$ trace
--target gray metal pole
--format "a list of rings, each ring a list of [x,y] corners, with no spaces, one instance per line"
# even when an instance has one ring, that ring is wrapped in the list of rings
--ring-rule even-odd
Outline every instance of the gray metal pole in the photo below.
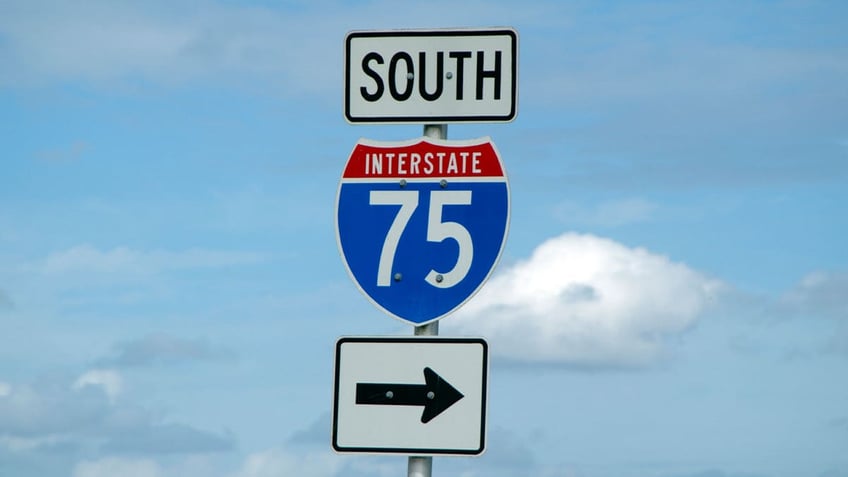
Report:
[[[447,124],[425,124],[423,131],[424,136],[437,139],[447,139]]]
[[[408,461],[408,477],[432,477],[432,457],[428,456],[409,456]],[[427,336],[438,336],[438,321],[426,325],[420,326],[416,326],[414,329],[414,335]]]
[[[410,456],[408,459],[408,477],[432,477],[432,457],[426,456]],[[425,124],[423,130],[424,136],[436,139],[447,139],[447,124]],[[438,321],[424,325],[414,327],[414,335],[419,336],[438,336]]]
[[[432,477],[432,457],[414,456],[410,456],[408,463],[408,477]]]

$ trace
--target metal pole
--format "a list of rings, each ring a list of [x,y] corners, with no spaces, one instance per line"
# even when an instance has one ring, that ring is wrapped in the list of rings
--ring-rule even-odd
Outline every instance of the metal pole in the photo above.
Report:
[[[425,124],[423,131],[424,136],[437,139],[447,139],[447,124]]]
[[[409,456],[408,461],[408,477],[432,477],[432,457],[428,456]],[[421,336],[438,336],[438,321],[426,325],[420,326],[416,326],[414,329],[414,335]]]
[[[431,477],[432,473],[432,457],[414,456],[410,456],[408,463],[408,477]]]
[[[410,456],[408,459],[408,477],[432,477],[432,457],[428,456]],[[447,124],[425,124],[423,130],[424,136],[436,139],[447,139]],[[438,336],[438,320],[434,322],[414,328],[414,335],[419,336]]]

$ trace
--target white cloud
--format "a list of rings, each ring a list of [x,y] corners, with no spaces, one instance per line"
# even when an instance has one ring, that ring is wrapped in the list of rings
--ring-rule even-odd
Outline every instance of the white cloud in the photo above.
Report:
[[[161,468],[155,461],[148,459],[122,458],[109,457],[97,460],[82,461],[75,466],[73,473],[73,477],[161,477],[164,475]]]
[[[99,369],[94,369],[88,371],[83,374],[73,383],[73,390],[79,390],[89,386],[100,386],[112,402],[121,392],[123,385],[121,375],[117,372],[113,370]]]
[[[593,236],[568,233],[543,242],[528,259],[500,272],[453,318],[445,323],[446,329],[472,335],[481,335],[489,339],[494,353],[516,361],[545,362],[588,367],[630,367],[650,364],[660,357],[665,340],[691,327],[723,286],[718,281],[710,279],[684,265],[639,248],[629,248],[614,241]]]
[[[8,396],[11,394],[11,385],[7,383],[0,381],[0,398]]]

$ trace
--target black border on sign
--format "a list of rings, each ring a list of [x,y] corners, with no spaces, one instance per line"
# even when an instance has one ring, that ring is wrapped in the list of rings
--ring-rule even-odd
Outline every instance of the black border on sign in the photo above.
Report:
[[[415,30],[361,31],[354,31],[347,34],[345,40],[345,63],[344,112],[345,118],[349,123],[380,124],[431,123],[462,123],[485,122],[510,122],[514,120],[517,112],[518,73],[517,69],[518,59],[518,44],[517,33],[514,29],[502,28],[497,29]],[[511,47],[513,51],[511,65],[512,83],[510,112],[506,115],[418,116],[354,117],[350,114],[351,54],[351,42],[352,38],[395,37],[434,37],[493,36],[495,35],[506,35],[510,37]]]
[[[342,337],[338,339],[335,348],[332,429],[332,446],[334,451],[341,453],[401,454],[422,455],[481,455],[485,450],[486,422],[488,380],[488,345],[484,338],[467,338],[411,336],[409,337]],[[340,351],[343,343],[401,343],[404,342],[429,343],[443,343],[482,344],[483,352],[482,364],[483,368],[482,379],[482,390],[480,442],[479,448],[466,450],[418,448],[348,447],[339,446],[337,442],[338,432],[338,423],[337,418],[339,402],[340,360]]]

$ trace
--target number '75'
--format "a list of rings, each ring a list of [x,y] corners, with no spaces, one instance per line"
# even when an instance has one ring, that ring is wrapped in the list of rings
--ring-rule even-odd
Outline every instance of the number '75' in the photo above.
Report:
[[[449,288],[461,282],[466,276],[470,269],[473,257],[473,242],[467,229],[457,222],[442,222],[442,208],[446,205],[471,205],[471,190],[464,191],[431,191],[427,228],[427,241],[438,243],[450,238],[457,242],[459,249],[457,261],[452,270],[441,272],[431,269],[425,279],[430,285],[440,288]],[[419,191],[370,191],[369,205],[401,205],[389,229],[380,254],[377,277],[377,286],[390,286],[393,263],[400,238],[419,202]]]

